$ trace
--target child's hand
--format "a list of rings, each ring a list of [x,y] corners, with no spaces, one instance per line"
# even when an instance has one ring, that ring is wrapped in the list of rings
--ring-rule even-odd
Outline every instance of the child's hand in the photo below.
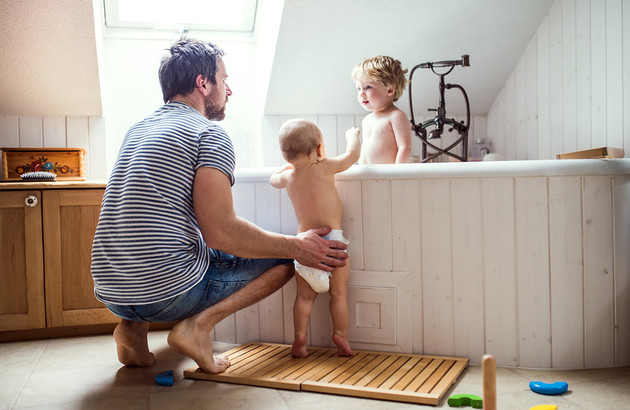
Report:
[[[347,130],[345,135],[346,137],[346,141],[347,141],[352,137],[358,137],[360,133],[360,129],[357,127],[353,127]]]

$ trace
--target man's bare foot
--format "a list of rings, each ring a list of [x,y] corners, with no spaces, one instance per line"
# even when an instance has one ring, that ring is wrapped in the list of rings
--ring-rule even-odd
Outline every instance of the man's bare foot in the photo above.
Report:
[[[141,367],[149,367],[153,365],[155,361],[155,355],[149,351],[147,339],[147,335],[149,323],[145,322],[134,322],[123,319],[117,326],[114,331],[114,339],[117,345],[117,353],[120,362],[126,366]]]
[[[291,349],[291,353],[293,357],[297,357],[302,358],[307,356],[308,354],[306,346],[306,335],[302,334],[296,334],[294,340],[294,342]]]
[[[213,358],[212,341],[210,336],[210,332],[202,329],[197,325],[194,317],[182,320],[173,327],[168,336],[167,341],[170,346],[177,351],[193,359],[202,370],[207,373],[220,373],[226,370],[230,365],[228,357],[221,357]]]
[[[332,340],[337,347],[337,354],[340,356],[352,356],[353,352],[347,339],[347,337],[342,336],[337,333],[333,333]]]

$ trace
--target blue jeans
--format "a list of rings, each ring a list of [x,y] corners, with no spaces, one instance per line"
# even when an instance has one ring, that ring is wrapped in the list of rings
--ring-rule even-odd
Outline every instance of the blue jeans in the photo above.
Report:
[[[238,257],[213,249],[213,258],[201,282],[186,292],[169,299],[151,304],[139,305],[124,305],[106,304],[107,308],[118,317],[132,321],[159,322],[168,322],[184,319],[205,310],[241,289],[254,279],[271,268],[280,265],[293,264],[293,260],[287,259],[250,259]]]

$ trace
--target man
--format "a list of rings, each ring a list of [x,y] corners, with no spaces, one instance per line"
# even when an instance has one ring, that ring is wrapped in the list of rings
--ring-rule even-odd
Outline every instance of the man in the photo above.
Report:
[[[345,264],[345,243],[320,238],[330,231],[329,227],[311,230],[296,236],[282,235],[266,231],[235,215],[232,199],[235,161],[231,140],[222,128],[212,121],[224,119],[227,100],[233,94],[226,82],[227,76],[222,50],[213,44],[183,37],[170,48],[170,55],[162,59],[159,74],[165,105],[129,130],[124,140],[105,192],[92,250],[92,269],[96,297],[122,320],[114,332],[119,361],[128,366],[151,366],[156,359],[147,346],[148,322],[179,321],[169,333],[168,342],[171,347],[193,359],[202,370],[211,373],[223,372],[229,365],[227,358],[213,358],[210,331],[220,321],[229,315],[266,297],[284,285],[294,274],[292,258],[305,265],[329,271]]]

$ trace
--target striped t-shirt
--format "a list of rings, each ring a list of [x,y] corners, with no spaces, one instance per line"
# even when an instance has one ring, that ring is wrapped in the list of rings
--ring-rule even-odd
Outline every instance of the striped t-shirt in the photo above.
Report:
[[[202,278],[208,266],[210,251],[206,246],[194,214],[192,198],[192,188],[196,170],[201,167],[212,167],[224,172],[233,185],[235,161],[232,142],[223,129],[186,104],[178,102],[170,102],[130,129],[125,138],[106,188],[92,250],[92,272],[97,300],[107,303],[127,305],[153,303],[179,295],[196,285]]]

